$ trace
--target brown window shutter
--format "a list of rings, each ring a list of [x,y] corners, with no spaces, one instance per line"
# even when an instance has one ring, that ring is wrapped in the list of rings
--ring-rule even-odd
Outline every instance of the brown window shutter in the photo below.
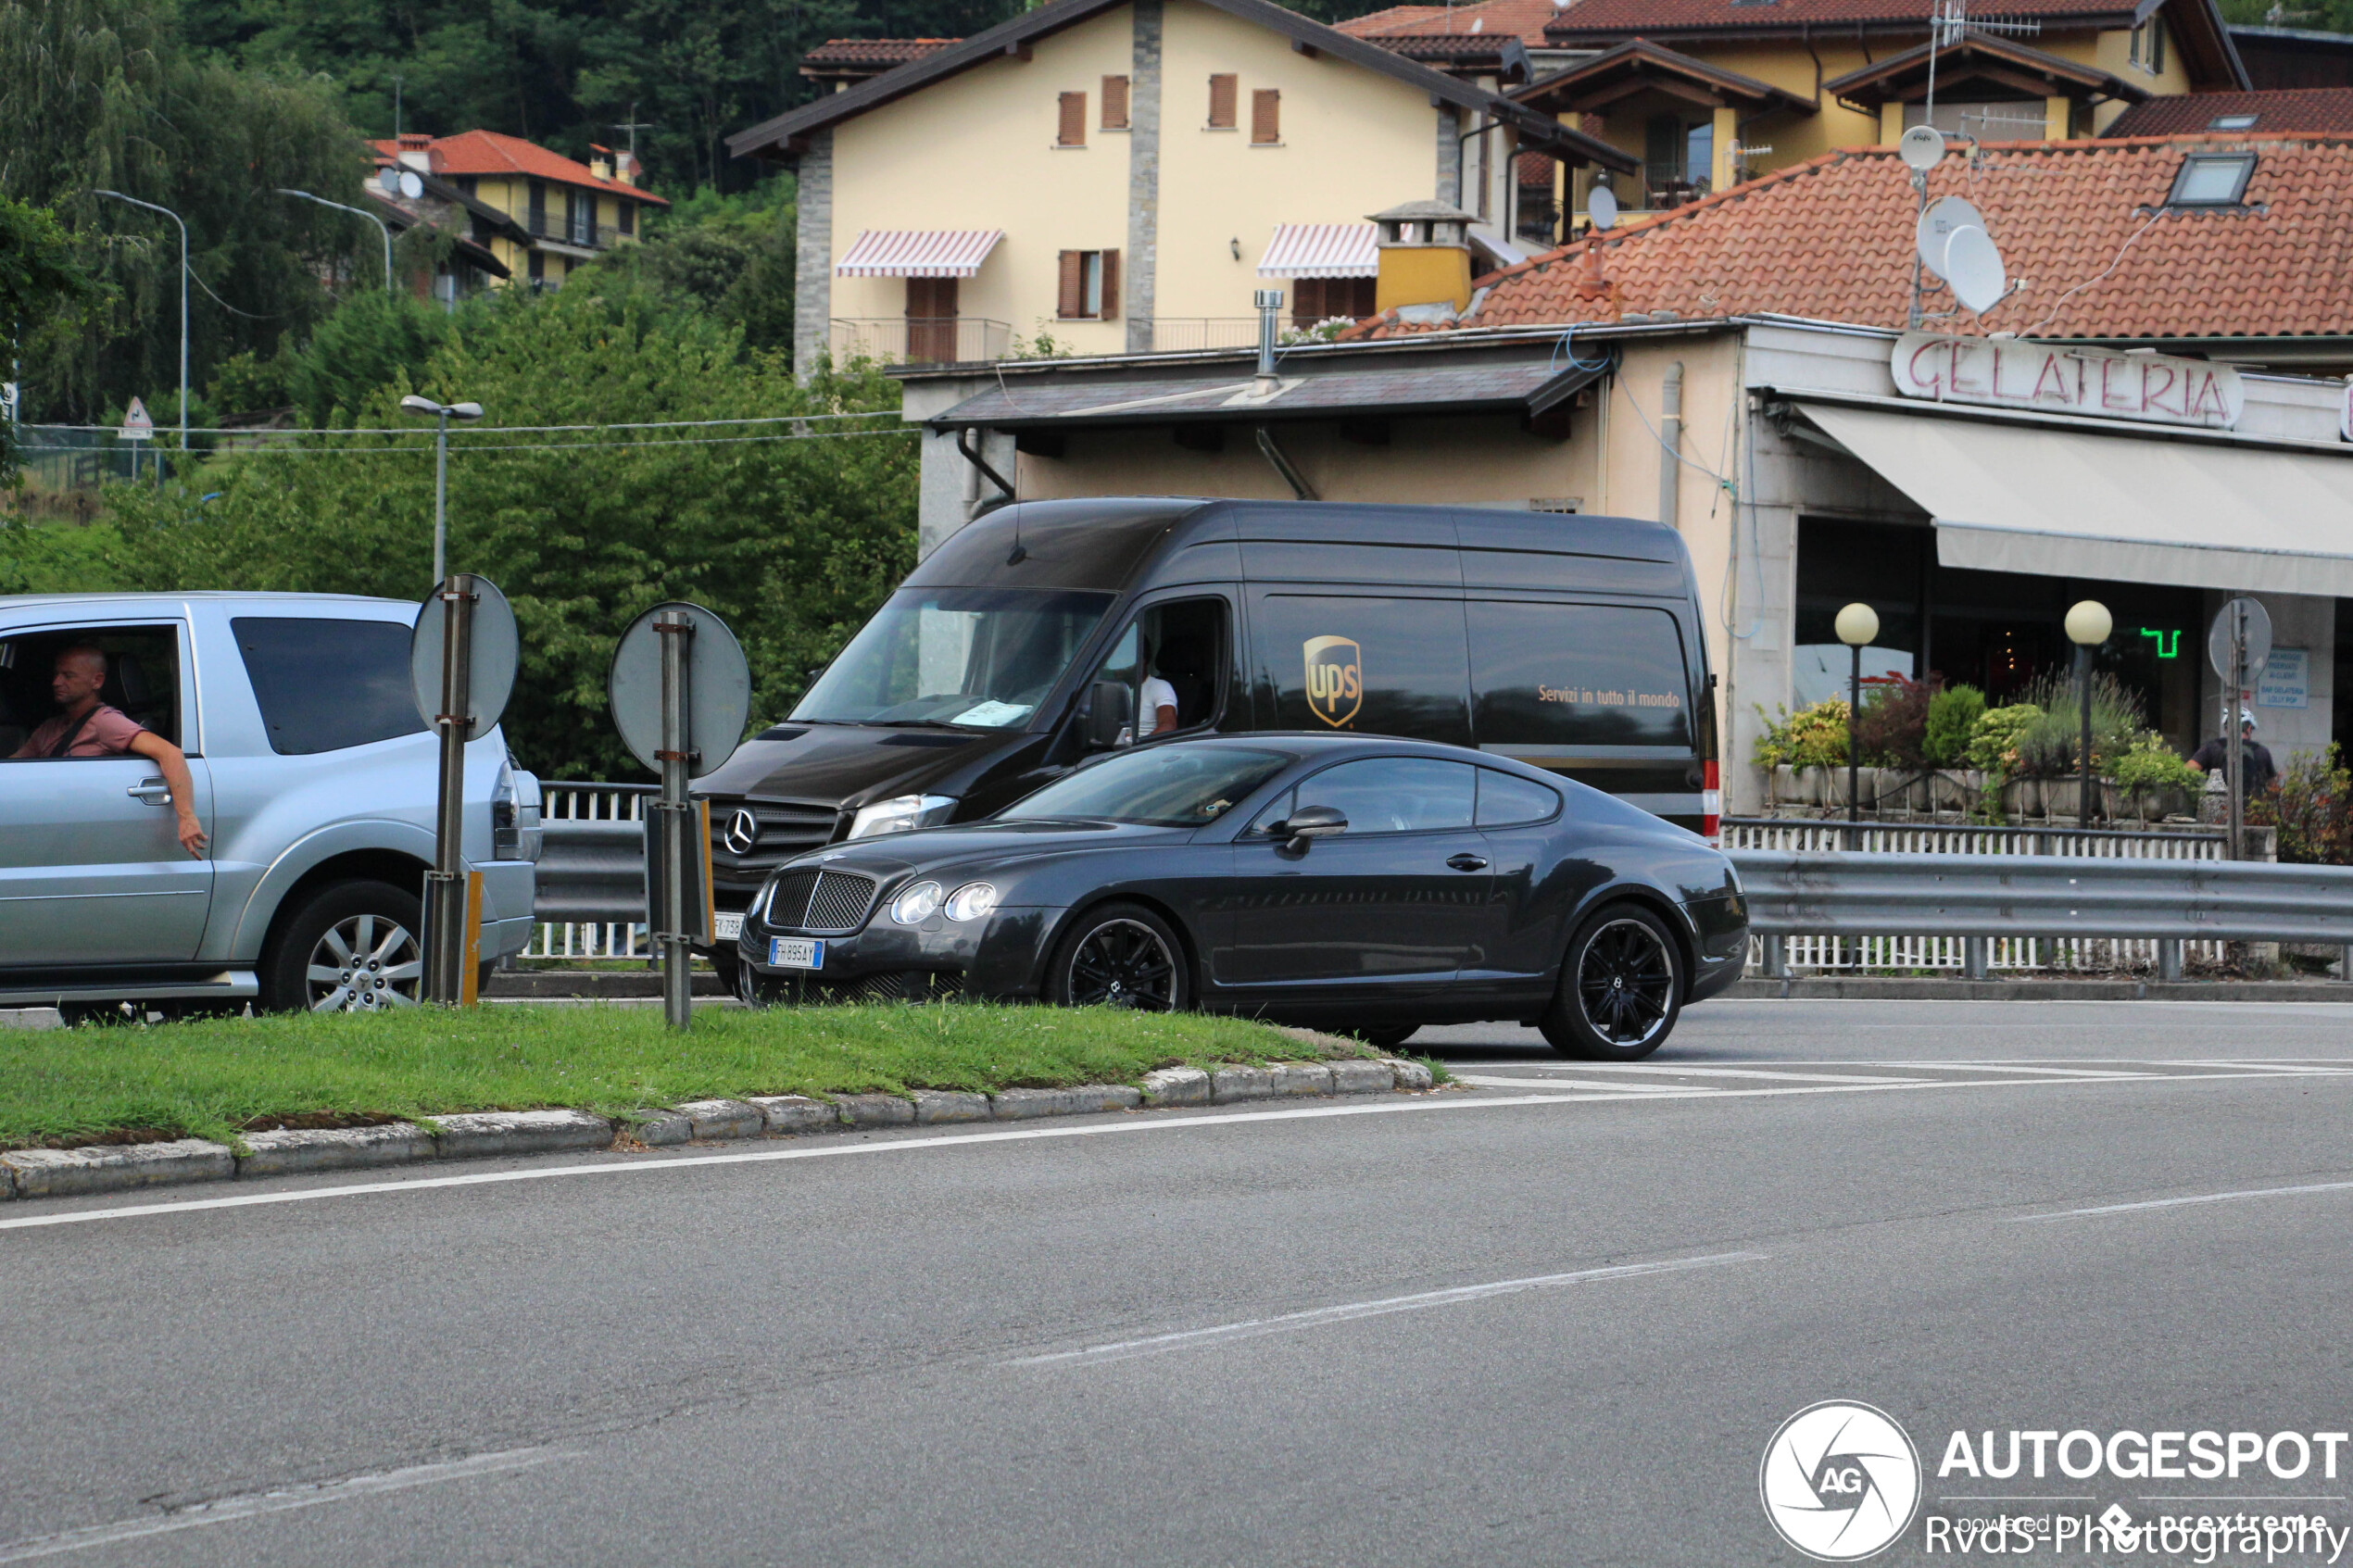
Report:
[[[1209,113],[1208,124],[1213,128],[1234,128],[1237,123],[1238,92],[1238,77],[1232,74],[1214,74],[1210,79]]]
[[[1309,278],[1293,278],[1292,282],[1292,301],[1291,320],[1295,327],[1305,328],[1323,318],[1324,280]]]
[[[1107,320],[1119,317],[1119,251],[1111,248],[1101,253],[1101,319]]]
[[[1348,281],[1353,297],[1349,299],[1345,308],[1333,310],[1330,314],[1345,314],[1359,320],[1375,315],[1378,282],[1377,278],[1359,278]]]
[[[1280,94],[1278,90],[1262,89],[1253,91],[1252,137],[1252,144],[1275,144],[1280,141]]]
[[[1060,145],[1074,146],[1085,144],[1086,94],[1082,93],[1064,93],[1060,94],[1058,141]]]
[[[1058,316],[1063,319],[1076,319],[1082,315],[1084,308],[1084,253],[1076,250],[1065,250],[1059,253]]]
[[[1101,127],[1107,130],[1122,130],[1130,128],[1129,78],[1123,75],[1102,77],[1101,82]]]

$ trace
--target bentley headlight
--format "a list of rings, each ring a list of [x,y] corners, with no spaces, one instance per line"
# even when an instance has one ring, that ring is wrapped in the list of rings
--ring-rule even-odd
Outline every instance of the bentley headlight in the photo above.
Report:
[[[997,906],[1000,895],[997,887],[986,882],[973,882],[957,888],[946,900],[945,910],[950,919],[958,922],[969,922],[986,918]]]
[[[897,833],[944,823],[958,802],[955,797],[908,794],[878,802],[858,809],[848,837],[853,840],[869,836]]]
[[[895,922],[904,925],[916,925],[931,917],[940,907],[942,891],[937,883],[926,880],[912,884],[897,895],[890,906],[890,916]]]

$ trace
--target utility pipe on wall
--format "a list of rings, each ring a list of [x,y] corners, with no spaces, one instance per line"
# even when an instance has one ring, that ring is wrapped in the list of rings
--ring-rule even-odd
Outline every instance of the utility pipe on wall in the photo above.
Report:
[[[1659,521],[1672,528],[1677,525],[1680,492],[1680,444],[1682,423],[1683,362],[1676,361],[1667,366],[1662,389],[1662,411],[1660,433],[1663,445],[1659,483]]]

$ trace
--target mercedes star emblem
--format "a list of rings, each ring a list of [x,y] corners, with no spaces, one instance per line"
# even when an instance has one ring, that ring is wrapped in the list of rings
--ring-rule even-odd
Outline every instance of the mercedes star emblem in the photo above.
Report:
[[[755,814],[747,807],[734,812],[724,835],[724,841],[728,848],[738,856],[748,854],[756,847],[759,835],[759,827]]]

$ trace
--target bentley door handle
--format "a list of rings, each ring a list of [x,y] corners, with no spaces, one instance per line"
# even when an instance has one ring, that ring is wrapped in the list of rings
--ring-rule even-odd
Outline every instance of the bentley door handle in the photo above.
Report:
[[[1488,868],[1489,862],[1486,859],[1466,852],[1457,854],[1450,858],[1446,863],[1453,869],[1466,872],[1480,871]]]
[[[126,794],[132,797],[152,805],[169,804],[171,800],[170,787],[166,782],[158,778],[145,780],[127,789]]]

